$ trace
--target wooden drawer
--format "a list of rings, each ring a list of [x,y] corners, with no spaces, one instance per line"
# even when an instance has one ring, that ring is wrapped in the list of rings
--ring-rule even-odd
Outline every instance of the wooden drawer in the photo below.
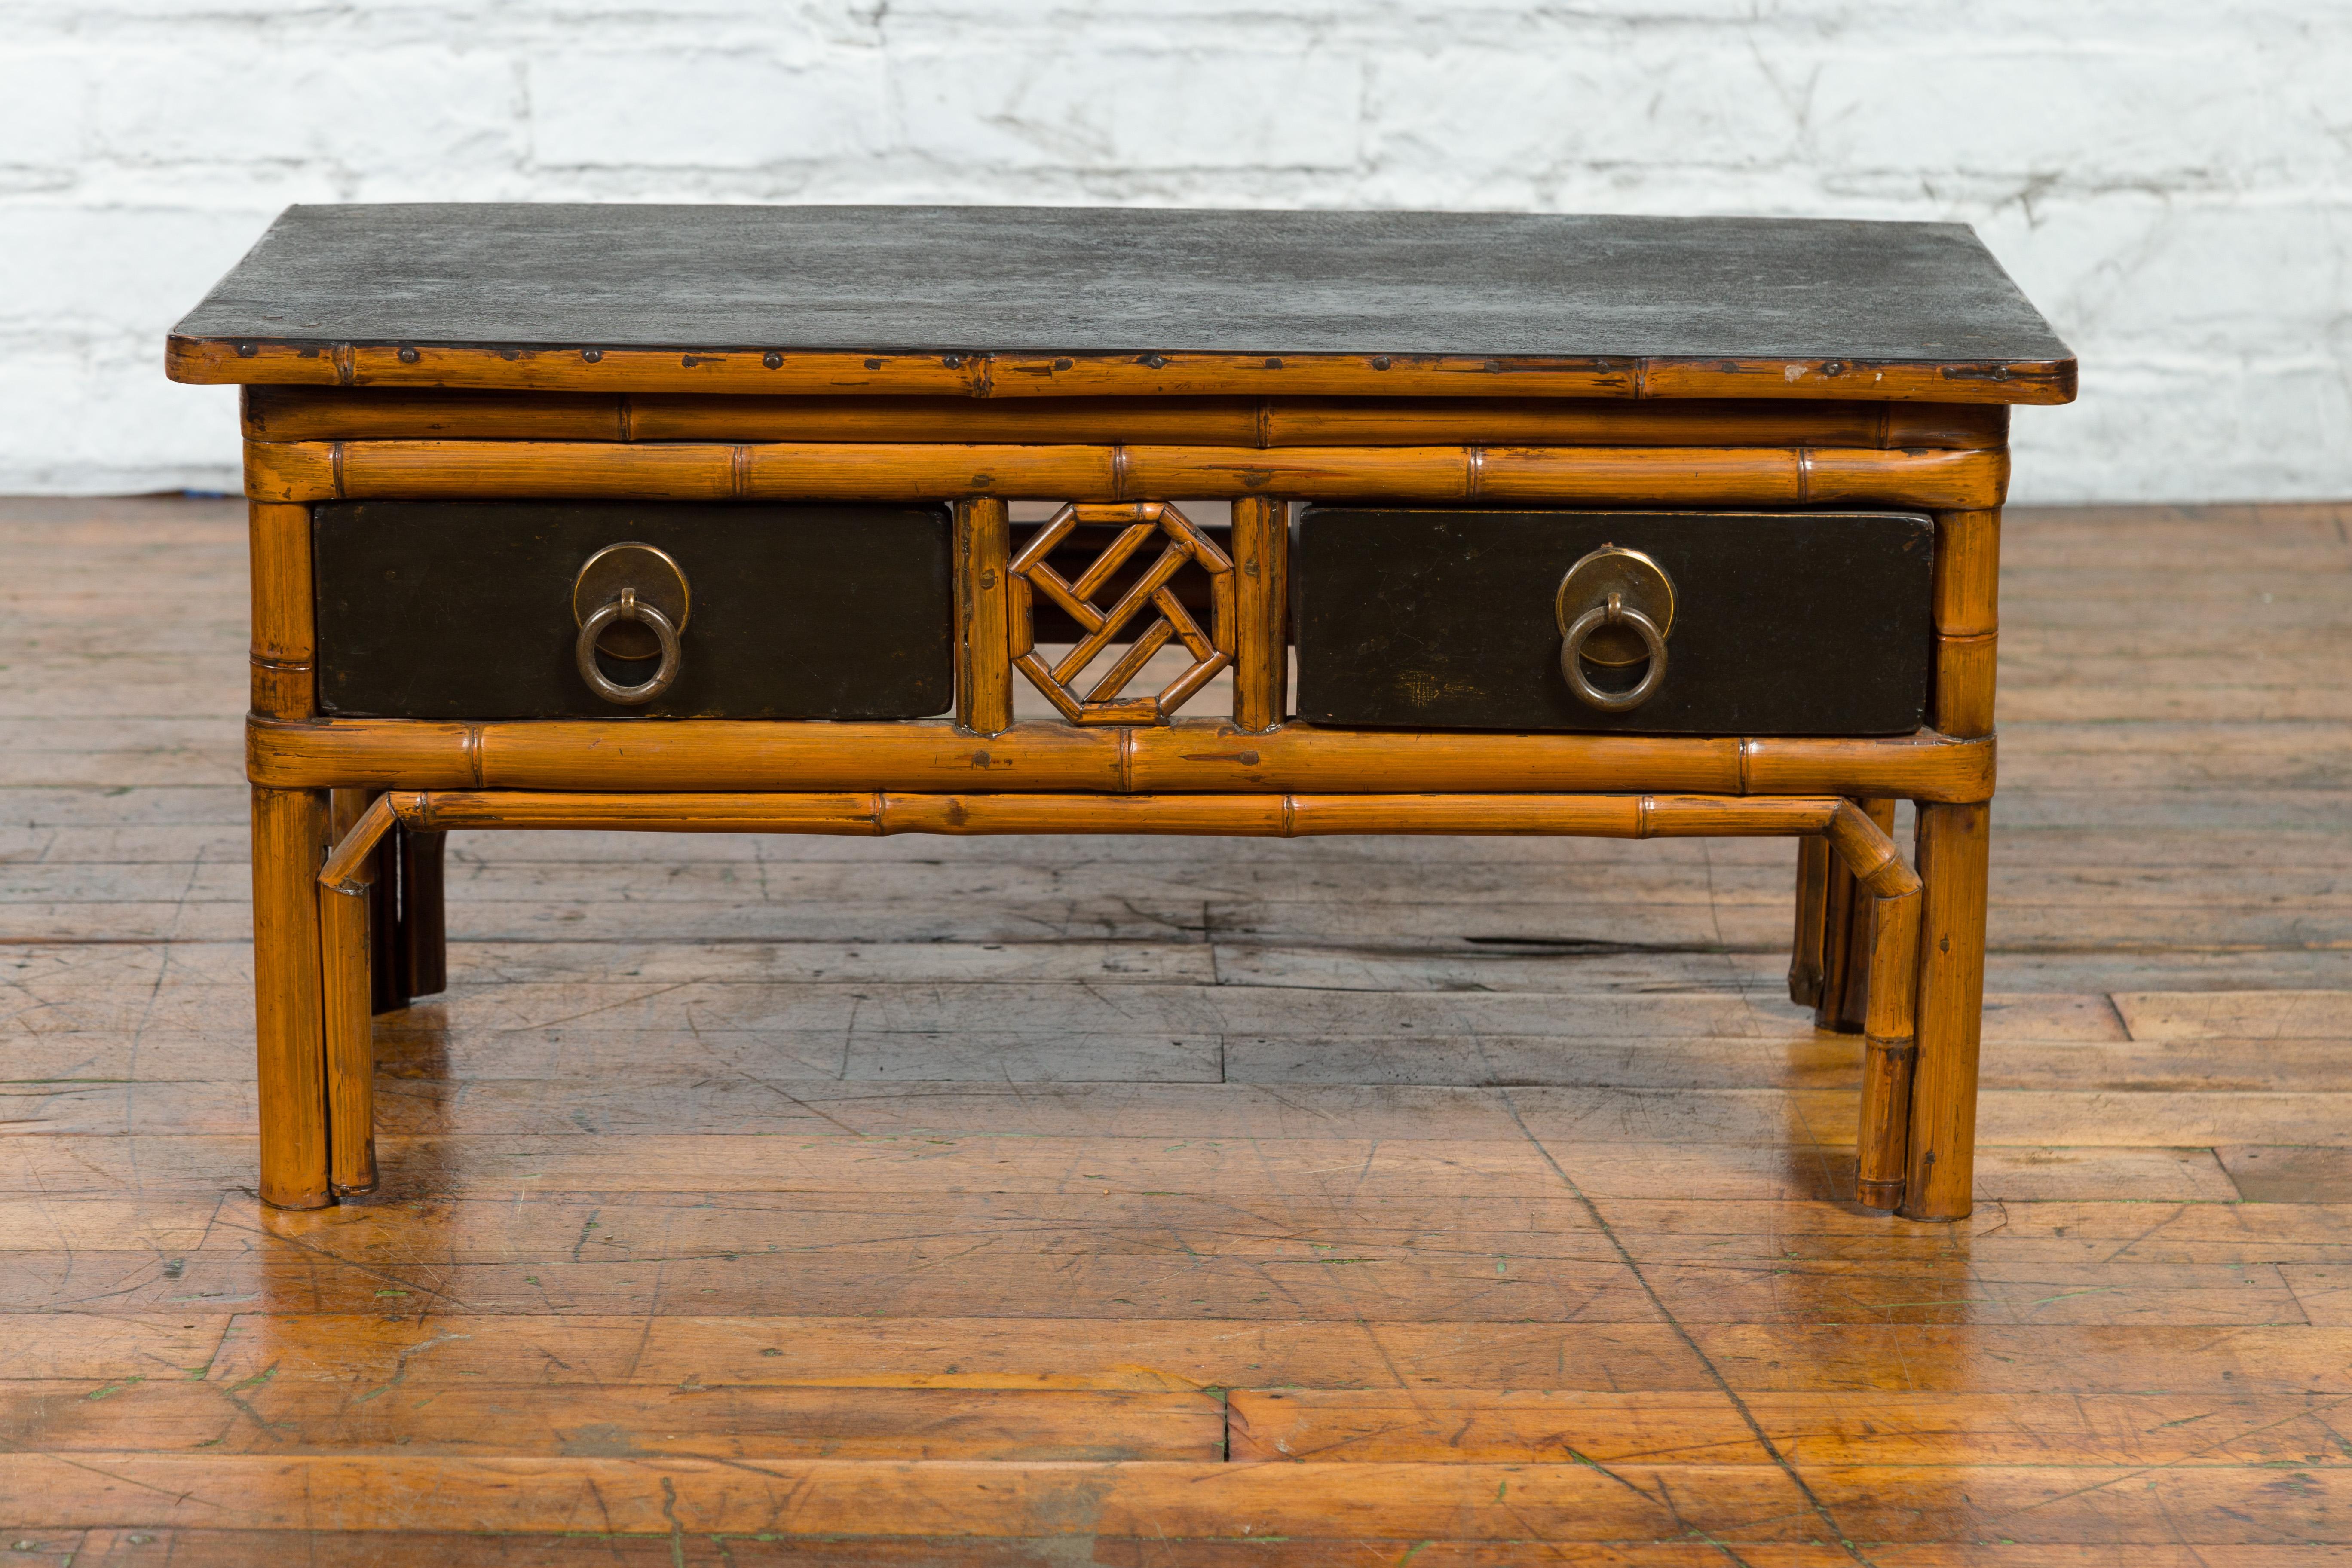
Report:
[[[331,714],[432,718],[698,716],[755,718],[887,719],[933,716],[952,705],[953,670],[949,516],[945,508],[848,505],[472,502],[364,502],[318,505],[313,513],[320,707]],[[605,701],[590,689],[576,664],[575,576],[602,547],[634,540],[672,556],[691,590],[676,679],[658,698],[639,706]],[[601,670],[623,686],[645,680],[657,662],[598,657]]]
[[[1932,669],[1933,520],[1910,512],[1525,511],[1308,507],[1297,522],[1293,574],[1300,719],[1328,725],[1753,735],[1882,735],[1912,732],[1924,723]],[[1559,667],[1564,637],[1559,597],[1563,576],[1587,553],[1612,543],[1647,554],[1672,582],[1675,601],[1665,675],[1653,696],[1630,712],[1604,712],[1577,697]],[[1631,686],[1646,666],[1613,670],[1585,665],[1590,679],[1605,692]]]

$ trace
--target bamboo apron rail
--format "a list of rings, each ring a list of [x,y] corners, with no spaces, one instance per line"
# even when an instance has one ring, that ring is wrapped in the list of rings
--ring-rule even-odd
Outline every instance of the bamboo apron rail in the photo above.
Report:
[[[449,830],[570,827],[799,833],[1783,835],[1799,845],[1789,992],[1822,1026],[1864,1036],[1857,1198],[1923,1220],[1965,1216],[1970,1199],[1993,737],[1999,538],[2010,406],[2071,400],[2074,356],[1959,226],[1519,216],[769,207],[662,210],[561,206],[295,207],[170,339],[176,379],[241,384],[253,546],[252,780],[262,1196],[299,1209],[373,1185],[372,1017],[445,984],[439,858]],[[1888,837],[1900,799],[1918,806],[1912,865]],[[1057,717],[1015,720],[1015,689],[1034,690]]]
[[[1618,403],[1576,399],[1047,398],[1006,400],[916,396],[824,397],[664,394],[504,393],[393,387],[353,391],[259,384],[244,389],[243,433],[257,443],[440,438],[460,432],[473,439],[611,442],[742,441],[763,442],[944,441],[1037,445],[1121,443],[1244,447],[1427,446],[1467,442],[1521,447],[1799,447],[1871,449],[1997,449],[2005,445],[2009,410],[2001,405],[1711,401]]]
[[[247,495],[257,501],[307,502],[349,499],[457,499],[478,496],[707,500],[811,499],[954,500],[991,494],[1108,502],[1141,499],[1307,494],[1328,499],[1787,506],[1866,501],[1937,509],[1997,506],[2007,481],[2008,455],[2000,450],[1441,446],[1261,447],[907,443],[633,443],[544,441],[349,440],[246,446]]]

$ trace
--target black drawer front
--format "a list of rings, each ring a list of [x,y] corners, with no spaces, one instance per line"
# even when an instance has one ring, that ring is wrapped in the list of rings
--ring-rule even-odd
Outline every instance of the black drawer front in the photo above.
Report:
[[[1933,520],[1916,513],[1438,510],[1309,507],[1298,518],[1293,570],[1300,718],[1328,725],[1753,735],[1878,735],[1911,732],[1923,724],[1932,668]],[[1580,701],[1562,675],[1556,595],[1570,567],[1606,542],[1645,552],[1670,576],[1676,591],[1665,680],[1643,707],[1608,713]],[[1638,669],[1595,673],[1604,689],[1633,685]]]
[[[430,718],[690,716],[892,720],[936,715],[952,706],[953,666],[949,518],[945,509],[853,505],[763,506],[685,503],[362,502],[314,508],[320,706],[331,714]],[[672,555],[692,592],[677,679],[658,699],[641,706],[618,706],[592,694],[576,667],[572,584],[581,566],[602,547],[627,540],[651,543]],[[624,686],[646,679],[656,664],[601,659],[600,668]]]

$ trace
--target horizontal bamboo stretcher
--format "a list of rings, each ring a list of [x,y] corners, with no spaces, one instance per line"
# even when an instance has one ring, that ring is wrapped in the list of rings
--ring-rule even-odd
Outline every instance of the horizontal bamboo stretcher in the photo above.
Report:
[[[1881,740],[1370,731],[1327,729],[1294,722],[1257,734],[1210,719],[1158,725],[1087,727],[1027,721],[992,736],[974,736],[944,721],[849,722],[709,720],[471,721],[357,719],[286,721],[253,718],[247,723],[247,772],[252,784],[278,788],[692,791],[868,790],[1167,794],[1654,791],[1742,796],[1832,795],[1965,804],[1990,799],[1996,780],[1994,738],[1955,739],[1930,731]]]
[[[2002,405],[1723,401],[1628,402],[1606,399],[1057,398],[998,400],[924,396],[840,398],[675,394],[591,394],[249,386],[243,395],[243,433],[256,441],[470,438],[549,441],[935,442],[1124,444],[1254,447],[1471,444],[1485,446],[1689,446],[1988,449],[2004,445],[2010,416]]]
[[[1368,354],[1137,353],[1133,354],[861,353],[749,348],[698,350],[229,341],[173,335],[167,343],[167,374],[183,383],[686,392],[814,395],[925,395],[1004,398],[1124,395],[1299,395],[1454,397],[1844,399],[2012,405],[2067,403],[2076,395],[2077,369],[2074,360],[1929,363],[1819,358],[1706,359],[1621,356],[1572,358]]]
[[[953,835],[1144,832],[1203,836],[1285,837],[1352,834],[1536,835],[1617,837],[1824,836],[1844,856],[1858,879],[1887,897],[1915,893],[1920,885],[1884,832],[1853,803],[1836,797],[1744,799],[1703,795],[1118,795],[1053,794],[745,793],[583,794],[546,792],[394,792],[380,796],[400,821],[422,832],[478,828],[778,833],[880,837],[907,832]],[[351,890],[354,832],[321,870],[322,884]]]
[[[2011,467],[2006,449],[1889,451],[1862,448],[1512,447],[1257,447],[892,443],[673,443],[358,440],[246,444],[247,495],[264,503],[367,499],[840,500],[930,500],[993,496],[1100,501],[1267,495],[1412,501],[1521,500],[1549,505],[1616,502],[1646,506],[1874,503],[1968,510],[2000,506]]]

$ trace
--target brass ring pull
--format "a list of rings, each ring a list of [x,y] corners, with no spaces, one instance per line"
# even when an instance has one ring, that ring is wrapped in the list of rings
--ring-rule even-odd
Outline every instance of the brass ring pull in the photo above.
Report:
[[[1668,659],[1665,638],[1652,617],[1624,604],[1622,593],[1611,592],[1603,604],[1586,611],[1569,626],[1563,642],[1560,661],[1563,675],[1578,698],[1591,707],[1609,712],[1623,712],[1639,707],[1654,696],[1664,679]],[[1593,684],[1581,668],[1585,641],[1601,626],[1628,626],[1640,636],[1647,657],[1647,668],[1641,680],[1623,691],[1606,691]]]
[[[655,700],[673,683],[682,665],[682,649],[678,633],[668,616],[652,604],[640,599],[634,586],[622,588],[619,597],[603,605],[583,619],[575,646],[577,667],[584,681],[599,697],[616,704],[636,707]],[[625,686],[610,680],[596,664],[596,646],[599,637],[612,625],[622,621],[639,623],[653,632],[659,644],[660,661],[653,676],[639,684]]]

